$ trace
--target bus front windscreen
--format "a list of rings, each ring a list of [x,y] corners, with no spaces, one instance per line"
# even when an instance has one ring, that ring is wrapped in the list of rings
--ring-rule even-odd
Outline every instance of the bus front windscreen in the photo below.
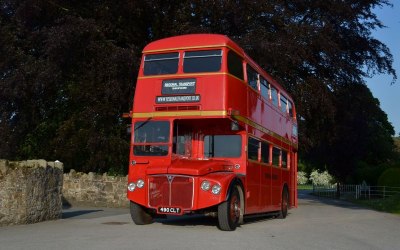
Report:
[[[164,156],[168,154],[168,146],[170,131],[170,123],[167,121],[144,121],[142,122],[136,122],[134,128],[134,146],[133,151],[134,155],[141,156]]]

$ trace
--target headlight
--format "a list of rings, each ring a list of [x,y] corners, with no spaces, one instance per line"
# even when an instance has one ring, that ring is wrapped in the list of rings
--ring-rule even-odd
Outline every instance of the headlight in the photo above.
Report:
[[[212,190],[211,190],[213,194],[217,195],[218,194],[219,194],[221,190],[221,186],[217,184],[215,185],[213,185]]]
[[[201,184],[201,189],[204,191],[208,191],[210,189],[211,185],[209,181],[203,181]]]
[[[139,188],[143,188],[144,184],[145,184],[143,180],[141,179],[139,179],[136,184],[137,187]]]
[[[131,193],[132,192],[135,190],[136,186],[137,185],[133,182],[132,182],[128,184],[128,189]]]

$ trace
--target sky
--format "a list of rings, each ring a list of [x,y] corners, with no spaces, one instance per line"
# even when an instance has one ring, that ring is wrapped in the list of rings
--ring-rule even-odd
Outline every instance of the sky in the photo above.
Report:
[[[378,19],[382,21],[386,28],[375,30],[372,35],[379,40],[388,46],[393,56],[393,65],[399,79],[395,83],[391,85],[393,77],[388,75],[377,75],[372,78],[366,79],[367,84],[374,96],[379,99],[381,105],[381,109],[388,115],[388,119],[394,127],[397,137],[400,133],[400,1],[396,0],[392,0],[393,7],[387,6],[377,8],[373,11],[377,14]]]

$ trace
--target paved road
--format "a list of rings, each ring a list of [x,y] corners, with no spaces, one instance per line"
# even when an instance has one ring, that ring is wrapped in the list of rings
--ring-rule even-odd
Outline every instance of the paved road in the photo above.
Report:
[[[0,227],[0,250],[13,249],[97,249],[192,249],[210,250],[219,249],[245,249],[249,250],[258,249],[325,249],[364,249],[386,249],[395,250],[400,249],[400,216],[377,212],[355,206],[348,203],[315,198],[301,193],[299,198],[299,208],[290,210],[288,217],[284,220],[266,218],[249,220],[234,232],[222,232],[217,229],[215,220],[202,217],[174,218],[159,221],[153,224],[144,226],[137,226],[132,223],[127,209],[120,209],[78,208],[64,210],[63,220],[44,222],[35,224],[4,227]]]

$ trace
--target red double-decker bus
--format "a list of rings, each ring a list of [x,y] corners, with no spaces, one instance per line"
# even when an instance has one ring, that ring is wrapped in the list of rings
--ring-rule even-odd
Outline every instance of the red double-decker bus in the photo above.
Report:
[[[132,135],[127,197],[130,201],[131,216],[135,224],[150,224],[154,218],[161,215],[203,214],[217,216],[220,229],[228,231],[233,230],[242,223],[244,216],[275,212],[282,218],[286,217],[289,208],[297,206],[297,191],[296,187],[298,139],[295,107],[289,94],[268,74],[261,68],[235,43],[224,35],[208,34],[194,34],[167,38],[150,43],[144,49],[136,87],[132,113]]]

